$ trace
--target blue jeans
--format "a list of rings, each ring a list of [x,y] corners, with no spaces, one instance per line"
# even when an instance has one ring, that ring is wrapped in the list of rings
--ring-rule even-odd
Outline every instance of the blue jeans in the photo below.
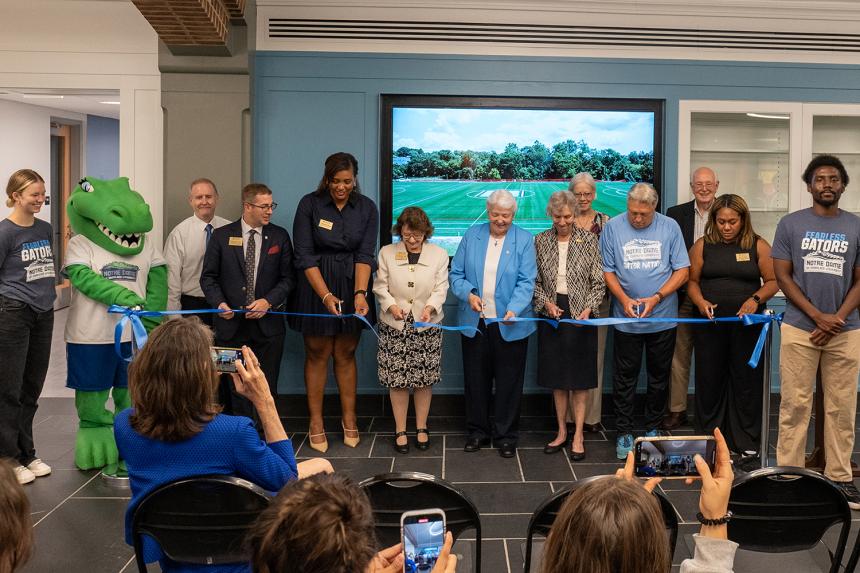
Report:
[[[33,419],[38,406],[37,402],[42,390],[50,358],[54,316],[53,309],[38,313],[25,303],[0,296],[0,457],[14,459],[25,466],[36,458],[33,436]]]

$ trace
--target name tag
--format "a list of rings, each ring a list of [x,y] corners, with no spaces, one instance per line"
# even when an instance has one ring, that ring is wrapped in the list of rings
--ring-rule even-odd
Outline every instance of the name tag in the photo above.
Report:
[[[399,261],[407,260],[408,258],[407,253],[403,252],[398,252],[395,254],[395,258],[398,262]]]
[[[228,245],[231,246],[237,246],[242,247],[243,245],[243,239],[240,235],[239,237],[229,237],[228,241]]]
[[[320,220],[318,226],[321,228],[328,230],[332,230],[333,226],[333,223],[327,220],[321,219]]]
[[[739,262],[748,262],[751,260],[750,255],[749,253],[736,253],[736,261]]]

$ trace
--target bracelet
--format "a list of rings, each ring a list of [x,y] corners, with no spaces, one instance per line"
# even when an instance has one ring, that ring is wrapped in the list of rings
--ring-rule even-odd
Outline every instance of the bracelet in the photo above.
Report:
[[[324,295],[322,299],[322,304],[325,305],[325,302],[328,296],[334,296],[332,292],[330,291]]]
[[[715,526],[727,524],[731,519],[734,513],[729,509],[726,514],[719,518],[715,519],[711,519],[705,518],[703,514],[699,511],[696,515],[697,520],[703,525],[708,526]]]
[[[658,304],[662,302],[664,299],[665,298],[663,294],[658,291],[652,296],[654,296],[658,297]]]
[[[359,289],[361,290],[357,290],[354,292],[354,296],[356,296],[360,294],[366,297],[368,293],[368,291],[367,290],[363,290]]]

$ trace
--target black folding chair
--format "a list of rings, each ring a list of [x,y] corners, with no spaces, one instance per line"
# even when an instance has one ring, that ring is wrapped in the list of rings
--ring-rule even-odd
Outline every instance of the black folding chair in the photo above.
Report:
[[[383,474],[366,479],[359,484],[368,496],[372,505],[378,539],[383,546],[389,546],[400,542],[400,519],[403,512],[411,510],[427,508],[440,508],[445,512],[447,530],[451,532],[455,541],[466,530],[473,528],[475,532],[475,573],[481,572],[481,527],[479,514],[475,505],[464,493],[446,481],[431,475],[417,472],[397,472]]]
[[[529,523],[525,545],[524,568],[525,573],[530,573],[534,538],[536,534],[546,537],[551,529],[558,515],[559,511],[570,493],[583,485],[608,476],[593,476],[585,479],[578,480],[554,493],[544,500],[533,513]],[[669,542],[670,555],[674,555],[678,534],[678,515],[674,507],[662,491],[657,488],[652,491],[657,498],[661,508]]]
[[[246,480],[230,476],[204,476],[184,479],[161,486],[142,500],[134,512],[132,523],[133,541],[139,573],[146,573],[147,569],[143,552],[143,535],[149,536],[157,542],[165,556],[176,562],[194,564],[220,564],[250,561],[250,555],[244,544],[246,532],[262,510],[269,505],[271,498],[265,490]]]
[[[786,553],[813,549],[832,526],[842,523],[835,551],[828,551],[831,560],[829,572],[838,573],[845,550],[851,522],[851,512],[846,498],[839,488],[826,478],[814,472],[802,468],[778,466],[757,470],[737,478],[732,487],[729,508],[734,514],[728,525],[728,538],[738,543],[743,550],[770,553]]]

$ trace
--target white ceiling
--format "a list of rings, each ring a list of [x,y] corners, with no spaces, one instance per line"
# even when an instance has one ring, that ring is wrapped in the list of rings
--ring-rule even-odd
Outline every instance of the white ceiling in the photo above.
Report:
[[[81,90],[59,89],[23,89],[19,88],[9,89],[0,87],[0,99],[59,110],[119,119],[120,115],[120,105],[101,103],[107,101],[119,102],[120,96],[118,90]]]

